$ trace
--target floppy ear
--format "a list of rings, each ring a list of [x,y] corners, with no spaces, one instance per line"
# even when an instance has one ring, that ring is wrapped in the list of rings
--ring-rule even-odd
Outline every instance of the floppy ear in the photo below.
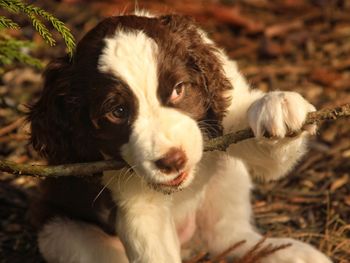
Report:
[[[60,58],[50,63],[47,67],[44,73],[44,87],[40,98],[34,105],[30,106],[30,110],[28,119],[31,123],[31,142],[35,150],[36,150],[51,163],[54,164],[60,163],[65,161],[64,158],[70,151],[71,138],[69,137],[70,122],[66,106],[65,100],[71,84],[70,80],[72,76],[71,65],[68,58]]]
[[[177,15],[169,15],[163,17],[163,23],[168,25],[172,32],[181,35],[182,41],[186,45],[191,58],[188,65],[201,74],[200,85],[205,88],[208,95],[209,114],[220,123],[225,114],[230,102],[230,99],[228,91],[233,88],[230,82],[226,77],[220,57],[222,55],[220,50],[212,43],[204,38],[204,34],[190,17]]]
[[[230,90],[233,88],[226,76],[223,69],[222,63],[219,58],[220,54],[218,49],[211,44],[205,43],[203,44],[195,45],[191,51],[191,55],[193,66],[200,72],[201,76],[201,85],[205,87],[208,95],[208,101],[210,113],[214,117],[221,123],[222,120],[228,108],[231,99],[228,92]]]
[[[48,65],[44,73],[44,87],[40,98],[34,105],[30,106],[30,111],[28,115],[28,119],[31,123],[31,142],[35,150],[36,150],[52,164],[68,163],[84,161],[89,161],[87,154],[91,150],[85,148],[90,146],[87,129],[84,125],[88,125],[88,109],[82,116],[84,106],[79,89],[74,83],[74,69],[69,57],[54,60]]]

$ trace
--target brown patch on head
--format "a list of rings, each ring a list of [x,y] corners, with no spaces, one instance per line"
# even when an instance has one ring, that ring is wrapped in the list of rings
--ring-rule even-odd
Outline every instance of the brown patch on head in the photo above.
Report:
[[[217,124],[221,125],[221,122],[229,105],[229,98],[225,97],[225,93],[232,88],[231,84],[225,76],[223,69],[222,62],[218,59],[219,52],[216,47],[209,43],[205,42],[193,20],[188,17],[173,15],[169,15],[161,18],[163,23],[169,28],[170,34],[176,45],[165,45],[165,53],[169,55],[164,57],[163,67],[160,74],[163,74],[163,80],[167,79],[167,75],[171,74],[171,68],[164,65],[169,65],[172,56],[181,58],[183,64],[185,61],[185,66],[190,79],[192,89],[188,99],[183,101],[183,106],[178,104],[178,107],[191,108],[198,112],[205,110],[204,114],[199,118],[200,115],[198,114],[197,120],[202,120],[217,129],[217,133],[222,133],[222,127],[219,129]],[[167,88],[173,88],[170,82]]]
[[[35,149],[52,164],[94,161],[103,159],[98,146],[105,144],[98,139],[101,134],[99,128],[96,132],[96,121],[103,122],[99,114],[106,99],[113,94],[112,90],[118,90],[117,81],[107,74],[100,73],[97,68],[98,60],[105,45],[104,39],[116,31],[117,24],[110,18],[103,21],[85,35],[85,37],[79,42],[73,62],[68,57],[57,59],[49,64],[44,74],[45,83],[41,98],[30,109],[28,119],[31,123],[31,141]],[[118,146],[127,142],[131,123],[127,122],[129,127],[119,126],[119,131],[123,136],[116,138]],[[119,99],[127,101],[131,108],[133,96],[120,91],[122,95]],[[119,96],[118,91],[114,91],[115,96]],[[106,123],[99,123],[105,128]]]
[[[159,47],[158,65],[159,79],[158,95],[163,105],[176,108],[182,111],[211,129],[207,130],[207,136],[219,136],[222,132],[222,127],[221,122],[224,116],[230,100],[225,96],[225,92],[232,89],[232,85],[224,75],[222,63],[218,58],[219,52],[214,45],[205,42],[193,20],[184,16],[172,15],[158,17],[157,30],[146,31],[145,32],[156,41]],[[169,103],[169,98],[175,86],[180,82],[186,83],[186,88],[184,96],[180,102],[175,104]],[[159,34],[154,34],[155,31]]]
[[[184,16],[172,15],[150,18],[130,15],[130,16],[111,17],[104,20],[88,33],[78,44],[74,61],[70,62],[68,58],[51,63],[45,74],[45,86],[41,99],[33,106],[29,115],[29,119],[32,123],[32,140],[34,147],[53,163],[88,161],[103,159],[98,150],[100,146],[110,148],[111,143],[104,143],[108,140],[113,140],[117,147],[127,142],[131,127],[133,116],[127,124],[117,125],[107,121],[99,113],[106,100],[111,97],[123,99],[132,109],[137,109],[137,103],[135,97],[127,89],[119,89],[120,82],[113,77],[98,71],[98,60],[105,45],[104,39],[113,35],[118,27],[126,31],[141,30],[158,44],[159,48],[158,66],[159,80],[158,95],[163,105],[177,108],[198,121],[207,122],[209,126],[215,127],[216,135],[221,134],[222,128],[218,128],[228,106],[228,99],[223,95],[226,91],[232,88],[230,82],[225,77],[221,63],[218,58],[218,50],[211,44],[205,43],[196,26],[192,20]],[[168,102],[174,86],[180,81],[186,82],[187,86],[183,100],[175,105]],[[112,134],[119,134],[112,139]],[[106,151],[111,153],[112,149]],[[132,114],[136,115],[136,110]]]
[[[158,62],[159,81],[158,94],[159,98],[163,105],[176,108],[187,114],[194,119],[210,127],[210,132],[209,136],[219,136],[222,132],[221,122],[229,103],[229,98],[225,97],[224,93],[232,88],[231,84],[227,79],[223,71],[222,62],[218,59],[219,52],[215,46],[205,42],[192,19],[188,17],[176,15],[169,15],[151,18],[128,15],[130,16],[111,17],[101,22],[94,30],[91,36],[87,35],[86,40],[81,46],[89,45],[91,39],[95,38],[95,34],[102,34],[103,31],[106,38],[115,34],[116,27],[124,31],[133,31],[140,30],[155,41],[159,47]],[[185,96],[181,103],[173,104],[169,103],[169,97],[175,85],[181,81],[186,82],[187,86]],[[77,54],[84,59],[88,54],[83,52]]]
[[[121,81],[116,79],[112,76],[105,76],[103,81],[98,81],[94,86],[93,97],[93,102],[90,102],[90,116],[95,128],[93,132],[94,139],[96,140],[96,145],[101,152],[115,159],[120,159],[120,148],[124,143],[128,142],[131,133],[132,125],[136,118],[138,110],[138,101],[127,85]],[[118,114],[118,109],[124,110],[122,118],[117,118],[114,114],[115,110]]]
[[[106,112],[113,109],[113,105],[121,103],[128,105],[130,109],[137,109],[137,103],[131,93],[115,79],[107,74],[100,73],[97,69],[98,59],[105,44],[104,38],[115,31],[117,24],[111,23],[110,19],[106,19],[86,35],[78,44],[76,54],[72,62],[68,57],[55,60],[49,64],[44,74],[44,88],[40,98],[31,108],[27,118],[31,123],[31,142],[36,150],[52,164],[60,164],[95,161],[103,159],[101,149],[115,158],[119,158],[119,146],[128,141],[132,122],[136,113],[136,110],[130,112],[130,116],[127,121],[121,124],[114,124],[106,121]],[[60,216],[82,220],[97,224],[108,233],[114,233],[115,215],[115,205],[112,201],[108,190],[104,191],[95,202],[94,200],[102,188],[99,177],[95,177],[90,180],[76,177],[67,178],[49,178],[42,182],[40,188],[41,192],[31,210],[31,217],[36,226],[40,227],[51,218],[55,216]]]

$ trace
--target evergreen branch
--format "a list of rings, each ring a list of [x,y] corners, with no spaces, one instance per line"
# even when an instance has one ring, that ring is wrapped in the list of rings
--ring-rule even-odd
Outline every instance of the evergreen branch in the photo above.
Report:
[[[21,12],[27,15],[27,17],[31,20],[32,24],[35,29],[50,46],[54,46],[55,45],[55,41],[52,36],[52,35],[44,24],[38,19],[33,11],[25,4],[18,0],[0,0],[0,5],[9,11],[14,13],[18,13]]]
[[[10,19],[6,17],[2,16],[0,16],[0,29],[9,28],[14,29],[18,29],[20,28],[18,24],[14,22]]]
[[[0,171],[11,173],[17,175],[25,175],[41,177],[82,176],[91,176],[95,174],[100,173],[106,170],[115,170],[120,169],[126,166],[125,162],[120,162],[113,160],[88,163],[82,163],[68,164],[53,166],[46,166],[22,164],[17,164],[13,162],[0,160]],[[225,135],[211,140],[205,144],[204,151],[212,151],[216,150],[225,151],[229,145],[248,139],[255,137],[250,129],[246,129],[238,132]],[[309,113],[306,120],[305,125],[308,125],[312,123],[318,123],[324,120],[335,120],[344,117],[350,117],[350,103],[331,109],[325,109],[315,112]]]
[[[65,24],[48,12],[38,7],[32,5],[28,5],[23,3],[19,0],[0,0],[0,6],[9,11],[9,12],[18,13],[22,12],[27,15],[27,16],[31,21],[35,29],[50,46],[54,46],[56,43],[52,35],[47,28],[41,21],[38,17],[40,17],[50,22],[54,29],[60,34],[64,41],[66,45],[68,53],[72,58],[75,47],[75,40],[72,34],[69,29],[65,25]]]
[[[40,16],[50,22],[52,25],[62,37],[65,42],[66,45],[68,50],[68,52],[72,57],[75,46],[75,42],[74,38],[69,29],[69,28],[66,27],[64,23],[56,18],[52,15],[46,11],[38,7],[32,5],[28,5],[26,8],[32,12],[32,13],[38,15],[36,16]]]
[[[20,10],[18,6],[19,5],[22,3],[17,0],[0,0],[0,7],[1,7],[10,12],[14,13],[18,13]]]
[[[56,43],[56,42],[53,38],[51,33],[49,32],[47,28],[35,15],[31,13],[27,13],[28,16],[32,22],[32,24],[36,30],[42,37],[50,46],[54,46]]]
[[[25,52],[25,49],[29,49],[33,47],[34,46],[32,42],[28,41],[17,40],[15,39],[9,38],[4,40],[0,40],[0,65],[7,65],[11,64],[15,61],[16,61],[34,66],[40,69],[43,67],[41,61],[35,58],[34,58]]]

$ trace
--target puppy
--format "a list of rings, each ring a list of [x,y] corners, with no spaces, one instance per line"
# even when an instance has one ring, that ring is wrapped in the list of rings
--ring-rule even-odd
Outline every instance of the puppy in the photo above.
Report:
[[[208,37],[190,18],[176,15],[153,16],[142,14],[108,17],[90,31],[79,43],[73,60],[66,58],[53,61],[46,70],[44,88],[40,99],[31,109],[29,116],[31,123],[31,141],[36,150],[52,164],[60,164],[95,161],[107,159],[124,160],[131,168],[106,172],[102,175],[87,179],[72,177],[43,180],[40,197],[32,206],[32,220],[39,228],[38,241],[41,254],[49,263],[105,263],[109,262],[158,263],[181,263],[181,246],[190,242],[195,235],[211,254],[218,254],[239,241],[246,240],[244,244],[231,253],[232,258],[241,256],[260,240],[261,236],[251,223],[252,211],[250,202],[251,176],[259,177],[266,180],[277,179],[289,172],[306,150],[306,132],[300,131],[307,114],[316,109],[296,92],[265,92],[251,90],[233,62]],[[266,242],[275,246],[288,243],[292,245],[265,258],[263,263],[322,263],[331,262],[327,257],[308,244],[290,238],[269,238]],[[225,152],[203,152],[203,142],[210,138],[249,127],[253,128],[256,138],[233,145]],[[301,134],[292,138],[284,138],[290,131]],[[268,133],[273,139],[264,138]]]

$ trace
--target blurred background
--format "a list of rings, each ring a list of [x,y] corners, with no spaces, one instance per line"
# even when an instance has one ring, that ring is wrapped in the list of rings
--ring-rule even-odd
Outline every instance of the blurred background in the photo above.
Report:
[[[277,90],[289,90],[299,92],[318,108],[333,107],[350,102],[350,0],[200,0],[182,1],[160,0],[145,1],[139,0],[136,6],[157,14],[168,13],[177,13],[192,16],[209,34],[219,46],[225,49],[231,58],[237,60],[241,70],[248,80],[252,87],[266,91]],[[285,179],[271,183],[257,183],[253,198],[256,223],[263,233],[269,236],[286,236],[304,240],[311,243],[330,256],[335,262],[350,263],[350,119],[343,119],[322,124],[317,135],[312,138],[310,145],[310,151],[295,169]],[[6,67],[1,76],[0,85],[0,158],[22,163],[44,164],[28,143],[28,126],[23,121],[27,105],[32,103],[37,99],[41,89],[41,69],[17,64]],[[35,235],[27,220],[27,211],[30,197],[36,194],[36,181],[29,177],[18,177],[0,172],[0,262],[42,262],[36,246]],[[135,1],[124,1],[118,0],[100,1],[66,0],[64,1],[34,1],[30,2],[50,12],[66,23],[78,40],[104,17],[132,11],[135,7]],[[22,31],[10,31],[11,35],[20,39],[33,40],[36,46],[31,54],[45,64],[54,57],[63,56],[65,52],[65,45],[57,34],[58,45],[50,48],[38,35],[32,27],[30,21],[22,16],[5,13],[22,26]]]

